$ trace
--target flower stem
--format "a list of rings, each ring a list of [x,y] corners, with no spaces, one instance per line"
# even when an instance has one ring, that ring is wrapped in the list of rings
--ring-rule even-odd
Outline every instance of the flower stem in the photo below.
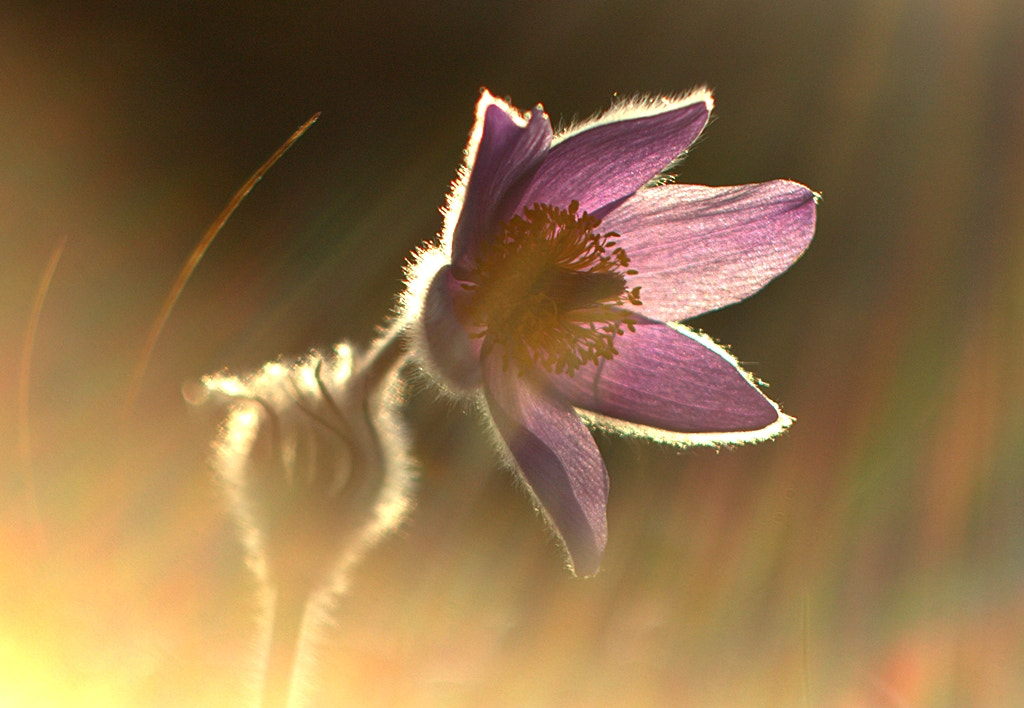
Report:
[[[302,636],[303,622],[311,596],[310,588],[286,582],[279,585],[275,593],[272,612],[270,640],[261,703],[262,708],[286,708],[289,703]]]
[[[269,646],[267,652],[261,703],[262,708],[287,708],[295,690],[296,669],[303,643],[303,624],[313,599],[330,585],[330,572],[324,574],[317,564],[318,555],[314,555],[313,563],[316,567],[311,573],[309,565],[301,562],[293,566],[286,561],[276,568],[268,588],[272,593]],[[355,396],[361,408],[369,405],[367,395],[388,386],[394,381],[393,374],[407,356],[404,324],[394,324],[375,340],[367,352],[356,360],[356,372],[346,384],[344,396]],[[367,476],[371,470],[362,470],[364,479],[356,479],[360,469],[353,469],[352,490],[350,494],[353,519],[362,519],[358,512],[365,507],[372,510],[375,497],[385,480],[379,475]],[[341,420],[345,417],[338,408],[325,384],[320,380],[318,364],[316,374],[321,393]],[[327,530],[332,533],[352,532],[358,540],[360,529],[345,530],[343,525]],[[319,501],[302,497],[297,504],[312,503],[311,510],[316,511]],[[277,531],[287,533],[289,524]],[[371,424],[370,436],[376,436]],[[273,557],[283,560],[276,551]],[[279,440],[274,447],[281,448]],[[340,506],[336,511],[345,512]]]

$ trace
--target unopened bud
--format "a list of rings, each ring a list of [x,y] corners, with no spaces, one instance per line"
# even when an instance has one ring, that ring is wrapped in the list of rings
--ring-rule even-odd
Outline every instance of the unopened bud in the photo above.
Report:
[[[330,357],[314,353],[296,362],[272,362],[253,374],[241,377],[217,375],[203,379],[210,394],[227,398],[231,408],[215,445],[214,465],[224,483],[254,571],[265,584],[291,583],[313,590],[343,589],[346,571],[379,537],[399,524],[408,506],[410,479],[404,432],[394,411],[393,388],[369,377],[358,355],[346,344],[339,344]]]

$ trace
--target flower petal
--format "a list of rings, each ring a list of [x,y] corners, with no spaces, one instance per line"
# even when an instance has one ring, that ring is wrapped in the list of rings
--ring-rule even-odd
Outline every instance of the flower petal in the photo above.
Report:
[[[575,406],[607,417],[675,433],[730,433],[740,431],[757,431],[771,426],[780,419],[779,410],[751,382],[730,356],[710,341],[684,328],[646,320],[615,339],[618,355],[597,365],[590,364],[578,369],[573,376],[551,376],[551,383]],[[719,442],[739,441],[729,436],[724,436]]]
[[[606,511],[608,480],[605,466],[592,436],[570,405],[556,396],[543,392],[514,370],[506,370],[500,350],[485,343],[483,362],[484,388],[491,417],[520,470],[521,475],[566,546],[574,573],[585,576],[597,573],[607,538]]]
[[[441,374],[445,381],[454,389],[466,391],[478,388],[482,383],[479,362],[480,340],[470,338],[465,328],[458,319],[453,304],[453,299],[463,292],[451,274],[452,266],[446,265],[439,269],[431,281],[424,298],[419,332],[423,345],[417,348],[429,356],[432,369]]]
[[[526,176],[536,169],[551,143],[552,131],[549,120],[540,107],[534,108],[527,119],[522,119],[514,109],[485,91],[477,104],[477,118],[467,149],[468,182],[460,204],[450,203],[447,219],[458,219],[452,227],[452,262],[461,267],[470,267],[473,252],[481,239],[491,237],[499,219],[498,212],[506,195],[517,183],[524,184]]]
[[[553,145],[519,202],[520,209],[538,202],[565,208],[573,200],[578,201],[582,210],[592,212],[630,195],[652,179],[690,146],[706,125],[711,107],[711,99],[708,93],[700,92],[689,97],[681,104],[669,104],[669,109],[654,113],[648,108],[637,116],[603,122],[570,135]],[[613,118],[619,114],[614,112],[607,117]]]
[[[642,313],[662,321],[678,321],[737,302],[753,294],[791,266],[807,248],[813,236],[816,212],[813,192],[801,184],[780,180],[759,184],[719,188],[685,185],[669,185],[641,190],[612,211],[602,222],[601,228],[621,234],[619,242],[630,258],[630,267],[640,272],[628,284],[641,286]]]

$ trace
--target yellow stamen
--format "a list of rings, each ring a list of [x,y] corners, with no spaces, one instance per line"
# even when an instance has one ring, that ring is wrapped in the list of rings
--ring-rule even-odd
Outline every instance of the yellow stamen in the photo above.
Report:
[[[581,365],[615,357],[614,337],[621,335],[624,327],[632,331],[638,320],[623,305],[640,306],[639,287],[626,288],[626,276],[636,275],[624,250],[616,245],[617,233],[596,234],[600,219],[580,210],[575,199],[566,210],[546,204],[535,204],[503,225],[500,234],[484,246],[464,287],[475,294],[464,314],[476,337],[488,337],[489,346],[498,346],[505,352],[505,367],[511,362],[522,372],[537,364],[554,373],[573,375]]]

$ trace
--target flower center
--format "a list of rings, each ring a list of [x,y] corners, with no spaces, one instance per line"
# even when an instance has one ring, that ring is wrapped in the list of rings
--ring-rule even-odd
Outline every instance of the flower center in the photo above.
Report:
[[[636,275],[624,250],[616,245],[617,232],[595,233],[601,220],[580,210],[575,200],[565,209],[537,203],[503,225],[498,236],[484,246],[464,287],[475,294],[465,313],[474,337],[488,337],[489,346],[500,346],[504,353],[506,369],[510,361],[522,371],[539,364],[550,371],[572,375],[582,365],[615,357],[614,337],[623,334],[623,327],[633,330],[637,320],[623,305],[640,306],[639,287],[626,288],[626,275]]]

